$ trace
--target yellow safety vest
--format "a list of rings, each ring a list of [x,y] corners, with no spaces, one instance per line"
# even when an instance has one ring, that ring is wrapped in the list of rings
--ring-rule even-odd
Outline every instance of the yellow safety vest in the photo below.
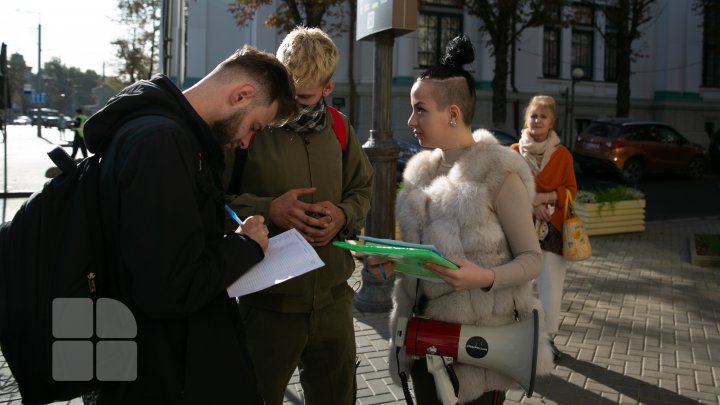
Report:
[[[73,128],[77,133],[80,137],[84,137],[84,125],[88,118],[86,115],[82,114],[78,114],[75,118],[77,121],[78,119],[80,123],[79,127]]]

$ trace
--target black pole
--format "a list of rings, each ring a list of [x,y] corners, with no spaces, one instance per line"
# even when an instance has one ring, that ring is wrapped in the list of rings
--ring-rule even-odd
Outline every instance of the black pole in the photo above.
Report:
[[[565,145],[570,148],[572,147],[572,142],[574,135],[574,113],[575,91],[575,85],[578,80],[573,77],[571,83],[570,106],[570,112],[569,129],[566,140]]]
[[[38,100],[37,107],[37,138],[42,136],[41,130],[42,126],[42,96],[43,92],[42,79],[41,54],[41,24],[38,24],[38,65],[37,84]]]

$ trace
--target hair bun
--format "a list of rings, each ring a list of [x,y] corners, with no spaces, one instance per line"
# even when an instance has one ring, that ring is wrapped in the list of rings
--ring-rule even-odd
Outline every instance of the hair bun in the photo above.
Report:
[[[475,58],[475,51],[472,43],[468,37],[463,34],[452,39],[448,44],[445,51],[445,55],[441,63],[443,65],[453,68],[461,69],[463,65],[468,64],[473,62]]]

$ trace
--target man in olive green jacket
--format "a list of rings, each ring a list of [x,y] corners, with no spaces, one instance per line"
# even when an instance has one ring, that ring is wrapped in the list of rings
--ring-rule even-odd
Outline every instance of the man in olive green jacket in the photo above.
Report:
[[[325,266],[257,293],[241,297],[240,306],[246,326],[248,348],[258,377],[260,391],[268,405],[281,405],[285,390],[294,370],[298,366],[306,405],[348,405],[355,402],[355,343],[352,313],[352,289],[346,284],[356,265],[349,251],[332,246],[331,241],[353,238],[364,225],[371,198],[373,170],[347,117],[330,113],[324,101],[335,85],[331,78],[338,59],[337,47],[322,30],[299,27],[289,34],[280,46],[276,56],[293,74],[297,91],[297,100],[302,110],[297,119],[284,127],[264,129],[248,148],[241,175],[240,194],[229,196],[230,205],[240,216],[261,215],[265,217],[272,236],[292,228],[301,232],[318,253]],[[233,168],[232,155],[226,155],[226,186]],[[332,127],[345,131],[346,145],[343,151],[342,138]],[[343,120],[339,127],[334,121]]]

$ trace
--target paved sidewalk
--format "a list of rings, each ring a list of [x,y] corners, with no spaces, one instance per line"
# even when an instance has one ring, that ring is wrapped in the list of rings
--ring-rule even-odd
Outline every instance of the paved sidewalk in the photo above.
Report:
[[[689,240],[694,233],[720,233],[720,207],[718,216],[647,223],[646,232],[592,237],[593,258],[572,265],[568,271],[563,306],[563,320],[556,342],[565,355],[550,376],[538,379],[534,396],[527,398],[520,389],[510,390],[506,404],[720,404],[720,269],[690,265]],[[388,313],[366,314],[355,312],[355,328],[360,365],[358,372],[358,404],[405,404],[400,388],[391,384],[387,367]],[[52,165],[44,154],[52,145],[34,135],[34,127],[28,133],[9,126],[11,191],[36,191],[45,181],[44,170]],[[4,359],[0,356],[0,404],[20,404],[19,396]],[[296,373],[288,386],[285,404],[303,404],[302,390]],[[24,198],[0,200],[7,220]],[[359,268],[349,282],[357,290],[360,284]],[[58,131],[46,130],[43,135],[54,143]],[[23,159],[34,163],[22,163]]]

